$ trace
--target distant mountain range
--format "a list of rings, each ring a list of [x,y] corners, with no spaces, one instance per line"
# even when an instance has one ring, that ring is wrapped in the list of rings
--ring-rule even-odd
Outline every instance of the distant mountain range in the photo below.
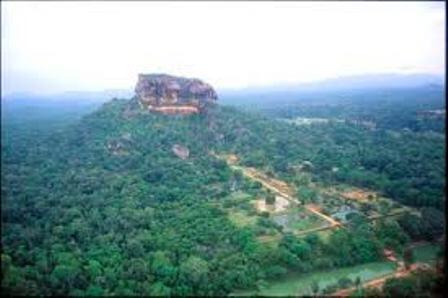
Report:
[[[252,87],[237,89],[231,89],[217,88],[219,99],[226,99],[235,95],[244,96],[252,95],[265,97],[270,94],[278,93],[283,95],[296,94],[323,93],[341,91],[345,90],[350,91],[374,89],[403,89],[416,88],[425,86],[444,87],[445,81],[443,76],[427,74],[370,74],[364,75],[350,76],[328,79],[306,83],[288,84],[282,84],[270,86]],[[133,88],[127,89],[110,89],[102,91],[69,91],[61,93],[48,95],[43,95],[28,93],[18,93],[2,96],[2,100],[20,99],[23,101],[31,99],[34,101],[39,99],[46,100],[68,101],[99,102],[104,102],[114,98],[131,98],[134,94]]]
[[[445,79],[441,76],[421,74],[406,75],[392,74],[379,74],[377,75],[373,75],[353,76],[330,79],[318,82],[311,83],[301,86],[305,89],[313,89],[317,88],[322,89],[361,89],[384,88],[411,88],[429,85],[443,85]]]
[[[287,100],[321,94],[342,95],[350,93],[362,93],[377,90],[392,90],[426,88],[430,88],[443,89],[445,84],[443,76],[432,75],[428,74],[411,74],[407,75],[399,74],[372,74],[368,75],[363,75],[342,77],[306,83],[288,84],[284,84],[272,86],[256,87],[252,87],[240,89],[226,89],[218,90],[218,94],[221,103],[228,104],[251,103],[273,101]]]
[[[366,75],[361,75],[340,77],[304,83],[288,84],[284,84],[262,87],[251,87],[239,89],[222,89],[221,92],[228,93],[240,93],[286,91],[300,91],[304,92],[319,91],[327,91],[362,89],[387,88],[411,88],[429,85],[444,85],[444,77],[439,75],[425,74],[370,74]]]
[[[67,102],[76,101],[82,104],[83,103],[104,102],[109,100],[113,98],[130,98],[134,95],[134,91],[131,89],[108,89],[103,91],[70,91],[59,93],[45,95],[41,94],[27,93],[15,93],[4,96],[2,99],[7,101],[12,100],[19,100],[23,102],[30,101],[52,101],[50,102],[58,101],[62,101]]]

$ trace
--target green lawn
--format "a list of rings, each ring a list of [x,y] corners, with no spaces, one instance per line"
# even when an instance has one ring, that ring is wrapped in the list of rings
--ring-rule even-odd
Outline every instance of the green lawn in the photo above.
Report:
[[[223,199],[216,203],[216,204],[221,206],[226,209],[235,207],[239,207],[245,204],[247,205],[253,198],[251,195],[245,192],[241,191],[235,191],[237,192],[233,192]]]
[[[234,296],[257,295],[270,296],[283,296],[312,295],[310,288],[313,281],[318,282],[320,290],[331,284],[335,284],[341,278],[346,277],[355,281],[356,277],[359,276],[363,282],[368,281],[391,273],[395,270],[396,264],[389,262],[374,262],[341,269],[336,269],[327,271],[310,273],[306,274],[291,273],[281,279],[269,281],[267,283],[267,287],[258,293],[254,290],[238,291],[231,295]]]
[[[299,231],[316,228],[323,226],[327,224],[327,222],[321,219],[321,218],[314,214],[308,214],[306,218],[297,220],[292,222],[291,223],[291,228],[297,231]]]
[[[229,199],[240,202],[243,201],[247,200],[251,198],[251,195],[248,194],[242,191],[237,191],[233,192],[228,196],[228,200]]]
[[[278,215],[273,216],[273,220],[284,227],[285,231],[301,231],[321,227],[327,225],[327,222],[316,215],[301,207],[298,208],[293,208],[285,213]]]
[[[236,225],[240,227],[255,225],[257,218],[256,216],[250,216],[245,213],[247,212],[241,211],[231,210],[229,213],[229,219]]]
[[[328,243],[328,241],[330,236],[334,231],[334,229],[328,229],[330,230],[326,230],[315,232],[315,234],[319,236],[324,243]],[[300,236],[297,237],[305,237],[309,234],[304,234]]]
[[[415,262],[421,262],[428,263],[432,265],[435,264],[436,259],[438,251],[440,250],[440,246],[436,244],[429,244],[425,245],[419,246],[413,249],[414,256]]]

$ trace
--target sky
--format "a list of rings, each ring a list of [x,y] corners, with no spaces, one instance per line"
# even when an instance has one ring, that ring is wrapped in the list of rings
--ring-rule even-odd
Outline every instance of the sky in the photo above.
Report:
[[[218,88],[237,88],[306,82],[349,75],[384,73],[416,73],[445,74],[445,2],[439,2],[241,2],[57,2],[1,2],[2,94],[29,92],[42,94],[69,91],[97,91],[107,89],[129,89],[135,85],[138,73],[161,73],[200,78]]]

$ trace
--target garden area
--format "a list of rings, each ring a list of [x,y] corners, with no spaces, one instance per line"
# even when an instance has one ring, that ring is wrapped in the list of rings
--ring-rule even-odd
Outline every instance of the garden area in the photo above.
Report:
[[[299,232],[317,228],[329,226],[328,222],[322,219],[318,216],[308,211],[303,206],[291,208],[286,212],[273,216],[272,215],[272,220],[276,223],[282,226],[284,232]]]

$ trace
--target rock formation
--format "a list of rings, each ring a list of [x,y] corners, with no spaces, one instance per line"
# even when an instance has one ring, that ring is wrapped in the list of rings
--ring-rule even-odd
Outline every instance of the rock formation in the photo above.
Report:
[[[152,111],[161,112],[167,114],[190,114],[199,112],[210,104],[213,104],[217,99],[217,95],[214,89],[208,84],[198,79],[191,79],[163,74],[139,74],[138,81],[135,90],[138,101],[143,107]]]

